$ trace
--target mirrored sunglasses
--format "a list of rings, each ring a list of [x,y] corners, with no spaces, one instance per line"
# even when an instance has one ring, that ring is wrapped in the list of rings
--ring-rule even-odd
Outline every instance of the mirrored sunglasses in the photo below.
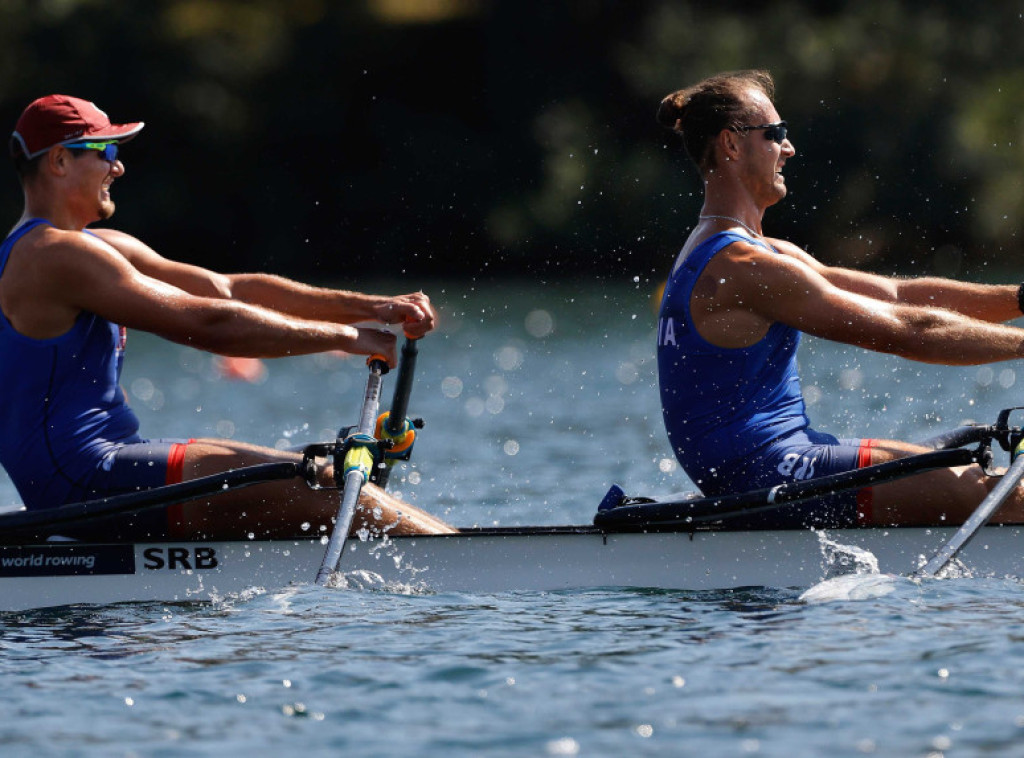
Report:
[[[65,147],[69,149],[90,150],[100,152],[103,160],[112,163],[117,160],[119,149],[116,141],[106,141],[102,142],[79,142],[66,144]]]

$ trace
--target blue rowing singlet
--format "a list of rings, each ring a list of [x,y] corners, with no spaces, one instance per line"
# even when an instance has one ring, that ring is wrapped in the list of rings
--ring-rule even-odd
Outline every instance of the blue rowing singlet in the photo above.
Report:
[[[0,311],[0,462],[13,480],[27,508],[54,507],[75,499],[88,483],[106,453],[117,443],[138,441],[138,420],[127,404],[119,383],[124,351],[124,329],[92,313],[81,312],[72,327],[61,336],[36,341],[17,332]],[[33,218],[14,231],[0,246],[0,274],[1,278],[14,244],[29,231],[48,221]]]
[[[714,478],[715,468],[755,455],[773,440],[809,426],[795,361],[800,332],[781,323],[773,323],[764,338],[750,347],[733,349],[718,347],[704,340],[693,326],[689,304],[695,283],[714,254],[736,241],[763,243],[733,232],[721,232],[708,238],[677,263],[667,283],[659,312],[657,356],[663,417],[670,442],[681,465],[695,483]]]

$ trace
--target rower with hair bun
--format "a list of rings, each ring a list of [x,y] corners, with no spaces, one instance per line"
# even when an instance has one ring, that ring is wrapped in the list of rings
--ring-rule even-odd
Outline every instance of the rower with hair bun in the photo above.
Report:
[[[784,166],[796,155],[787,124],[775,109],[773,79],[767,71],[721,73],[664,97],[657,114],[659,123],[679,134],[704,183],[704,205],[672,268],[659,311],[657,352],[664,419],[673,450],[687,474],[706,496],[735,493],[835,474],[924,452],[927,448],[901,441],[869,438],[843,439],[811,428],[800,386],[796,357],[801,332],[930,364],[967,365],[1024,358],[1024,330],[1000,323],[1020,317],[1024,308],[1024,285],[985,285],[934,278],[897,279],[823,264],[791,242],[763,234],[764,211],[787,196]],[[901,525],[963,521],[999,480],[972,465],[929,472],[730,521],[732,528],[759,527]],[[1024,498],[1018,488],[996,514],[996,521],[1024,522]]]

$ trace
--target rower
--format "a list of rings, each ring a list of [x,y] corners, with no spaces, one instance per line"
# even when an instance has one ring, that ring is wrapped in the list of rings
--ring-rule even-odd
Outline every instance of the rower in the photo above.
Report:
[[[313,287],[270,274],[222,274],[165,258],[134,236],[108,228],[91,228],[114,215],[113,185],[125,172],[120,150],[143,129],[143,122],[114,123],[90,101],[52,94],[32,102],[20,116],[9,146],[24,194],[24,212],[0,248],[0,459],[29,509],[41,509],[160,486],[258,464],[300,459],[300,455],[225,439],[171,440],[144,438],[119,384],[128,328],[143,329],[174,342],[228,356],[261,359],[332,351],[383,356],[392,366],[396,359],[395,335],[382,328],[352,326],[358,321],[400,325],[413,338],[433,330],[438,317],[425,293],[385,296]],[[223,539],[296,535],[305,521],[315,533],[328,532],[337,507],[336,493],[292,480],[221,493],[209,500],[126,516],[117,526],[126,536],[149,539],[196,537]],[[368,484],[352,528],[395,534],[452,532],[448,525]],[[320,474],[324,483],[334,482],[328,466]],[[111,537],[107,521],[98,537]],[[90,536],[88,528],[78,528],[77,536]]]
[[[762,223],[766,209],[787,196],[784,166],[796,155],[787,124],[775,108],[773,79],[766,71],[744,71],[717,75],[664,97],[658,112],[658,122],[679,134],[702,179],[706,195],[695,226],[676,259],[661,302],[657,349],[663,414],[672,448],[687,474],[708,497],[808,480],[924,452],[927,448],[897,440],[861,438],[843,439],[811,428],[800,386],[796,357],[801,332],[927,363],[966,365],[1024,358],[1024,330],[1000,323],[1020,317],[1024,308],[1024,285],[982,285],[937,278],[897,279],[824,265],[792,242],[764,235]],[[962,522],[1000,480],[971,465],[930,472],[750,517],[751,526],[856,526]],[[996,521],[1024,522],[1024,498],[1018,488],[996,514]]]

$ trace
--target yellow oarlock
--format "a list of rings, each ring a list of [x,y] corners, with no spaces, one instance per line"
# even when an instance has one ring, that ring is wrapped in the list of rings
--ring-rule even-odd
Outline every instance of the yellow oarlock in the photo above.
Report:
[[[377,443],[373,436],[361,434],[354,434],[348,440],[351,445],[344,458],[344,475],[356,470],[362,475],[364,483],[368,480],[370,473],[373,469],[375,461],[372,449]]]

